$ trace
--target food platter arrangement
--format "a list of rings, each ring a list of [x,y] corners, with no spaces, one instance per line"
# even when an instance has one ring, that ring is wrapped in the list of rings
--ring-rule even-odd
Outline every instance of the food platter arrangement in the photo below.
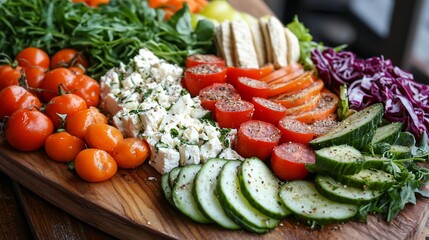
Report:
[[[319,238],[347,238],[408,239],[416,236],[429,214],[426,185],[429,179],[427,160],[429,156],[429,86],[416,82],[412,75],[382,56],[364,59],[358,57],[344,46],[330,47],[313,41],[310,32],[297,17],[285,25],[273,16],[257,18],[235,9],[227,1],[183,0],[37,1],[0,1],[0,50],[0,116],[1,122],[0,169],[17,181],[71,214],[119,238],[232,238],[303,239],[313,235]]]

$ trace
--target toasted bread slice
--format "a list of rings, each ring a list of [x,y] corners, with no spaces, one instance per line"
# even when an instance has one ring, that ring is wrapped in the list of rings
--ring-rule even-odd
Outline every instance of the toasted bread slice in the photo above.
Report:
[[[267,25],[268,33],[272,51],[273,59],[272,63],[273,63],[275,68],[280,68],[286,66],[287,66],[288,62],[287,61],[287,50],[288,52],[287,46],[286,37],[284,33],[284,27],[282,23],[275,17],[271,16],[268,20]]]
[[[260,27],[260,24],[257,22],[253,23],[252,22],[249,26],[252,34],[252,38],[254,43],[255,49],[257,55],[259,67],[260,67],[264,66],[267,62],[267,56],[265,42],[264,36]]]
[[[222,50],[222,54],[225,60],[225,64],[228,66],[234,66],[234,62],[233,43],[232,34],[231,30],[230,21],[225,21],[220,24],[221,36],[221,43],[220,45]]]
[[[236,66],[248,68],[259,68],[259,65],[257,56],[250,29],[246,22],[242,20],[235,20],[231,22],[231,32],[233,37],[233,41],[234,59],[235,60],[234,65]]]
[[[288,64],[295,63],[299,61],[300,57],[300,48],[299,41],[295,34],[287,28],[285,28],[285,34],[287,42],[287,46],[288,50],[287,57]]]

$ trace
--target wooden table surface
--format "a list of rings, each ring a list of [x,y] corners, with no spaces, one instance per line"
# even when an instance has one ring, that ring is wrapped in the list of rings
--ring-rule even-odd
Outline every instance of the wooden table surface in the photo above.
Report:
[[[31,189],[27,189],[18,184],[2,172],[0,172],[0,239],[76,239],[116,239],[112,236],[103,232],[59,209],[32,192]],[[248,0],[244,1],[236,0],[231,0],[233,5],[258,17],[269,14],[270,10],[265,6],[261,0]],[[429,240],[429,220],[418,239],[422,239]]]

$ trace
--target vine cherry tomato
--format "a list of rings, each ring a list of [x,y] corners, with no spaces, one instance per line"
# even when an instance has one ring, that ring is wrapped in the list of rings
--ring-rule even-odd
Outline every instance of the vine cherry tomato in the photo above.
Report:
[[[43,68],[37,67],[26,67],[28,68],[24,68],[24,71],[26,79],[28,86],[34,89],[35,90],[30,90],[34,93],[36,93],[36,89],[40,88],[40,87],[45,75],[45,71]]]
[[[88,109],[82,110],[73,115],[66,123],[66,129],[70,134],[80,138],[85,139],[86,132],[88,127],[92,124],[97,123],[102,123],[107,124],[107,117],[98,111],[98,109],[94,107],[89,107]]]
[[[254,111],[254,107],[252,103],[242,100],[220,99],[215,105],[215,111],[216,119],[218,123],[220,128],[235,128],[235,129],[239,128],[242,123],[252,119],[252,116]]]
[[[267,98],[270,92],[270,89],[267,83],[257,80],[246,77],[239,77],[236,84],[236,88],[238,92],[242,98],[243,99],[247,101],[251,101],[253,97]]]
[[[287,117],[285,117],[279,121],[278,126],[281,132],[281,143],[285,142],[289,142],[302,143],[306,144],[313,139],[314,135],[314,132],[311,126],[297,120],[291,119]]]
[[[92,78],[86,75],[82,74],[80,75],[78,74],[75,79],[69,87],[69,90],[73,93],[81,97],[85,100],[88,107],[91,106],[96,107],[99,105],[100,99],[100,86],[98,82]]]
[[[73,74],[77,75],[81,75],[85,74],[85,70],[84,69],[80,67],[73,66],[68,68],[70,69],[68,70],[72,71]]]
[[[22,67],[18,66],[15,68],[9,65],[2,65],[1,69],[0,70],[0,90],[12,85],[19,85],[19,80],[23,74],[21,73]]]
[[[6,141],[14,148],[21,151],[35,151],[43,146],[47,137],[53,133],[54,127],[52,121],[45,115],[38,110],[34,108],[23,108],[13,113],[9,119],[6,128],[5,132],[6,137]]]
[[[85,143],[80,138],[73,136],[66,132],[59,132],[51,135],[46,139],[45,144],[45,150],[48,156],[54,160],[60,162],[69,162],[74,160],[79,152],[85,149]]]
[[[253,119],[257,120],[261,120],[275,125],[276,126],[280,120],[281,119],[286,115],[286,109],[285,107],[281,105],[264,98],[255,97],[251,100],[254,105],[255,110],[254,112]]]
[[[308,164],[314,164],[316,161],[314,150],[305,144],[288,142],[289,143],[284,143],[274,148],[271,158],[271,166],[274,173],[276,175],[281,179],[286,181],[303,179],[304,177],[308,175],[308,171],[305,165]]]
[[[242,156],[246,158],[253,157],[257,157],[263,161],[267,160],[269,158],[274,147],[278,145],[281,136],[280,134],[280,130],[275,127],[274,125],[263,121],[255,120],[250,120],[240,125],[237,136],[237,142],[236,151]]]
[[[40,87],[43,89],[42,94],[42,99],[44,102],[48,102],[54,97],[59,95],[59,86],[62,85],[66,90],[70,90],[71,87],[76,77],[76,75],[68,69],[66,68],[56,68],[46,73]]]
[[[87,108],[86,102],[80,97],[74,94],[66,94],[58,96],[51,99],[46,105],[46,109],[45,114],[53,121],[55,128],[60,128],[65,119],[66,123],[73,115],[82,110],[88,109]]]
[[[70,68],[68,67],[78,66],[80,65],[86,69],[89,66],[87,58],[85,57],[83,53],[79,52],[74,49],[72,49],[66,48],[68,49],[64,49],[60,50],[53,55],[51,61],[50,65],[51,69],[61,67]]]
[[[114,176],[117,171],[117,165],[115,161],[112,156],[103,150],[89,148],[91,149],[85,149],[78,153],[74,162],[76,171],[79,176],[84,180],[88,182],[100,182],[105,181],[109,179]]]
[[[85,136],[85,140],[89,147],[103,150],[111,154],[113,150],[119,142],[123,140],[124,138],[121,132],[116,128],[107,124],[101,123],[95,123],[88,126]]]
[[[221,58],[214,55],[208,54],[194,54],[189,56],[188,55],[186,62],[186,68],[188,68],[204,64],[209,64],[219,66],[225,66],[225,61]]]
[[[43,50],[39,48],[32,47],[28,47],[20,51],[17,55],[15,59],[18,61],[18,65],[24,67],[24,68],[31,67],[40,67],[44,69],[45,70],[49,68],[50,64],[50,59],[48,54]]]
[[[10,116],[16,111],[23,108],[28,108],[32,107],[41,108],[42,105],[38,98],[22,87],[16,85],[12,85],[0,91],[0,105],[1,103],[0,112],[0,120],[7,116]]]
[[[234,87],[230,84],[226,83],[215,83],[202,89],[199,93],[199,97],[201,101],[201,105],[206,109],[212,112],[216,111],[215,110],[215,103],[221,99],[225,99],[238,100],[241,98]]]
[[[149,154],[149,147],[148,143],[144,140],[139,139],[135,138],[125,138],[117,144],[113,151],[112,155],[119,167],[128,169],[137,167],[143,163],[147,158]]]
[[[226,80],[226,67],[222,67],[208,64],[204,64],[185,69],[184,79],[187,89],[192,96],[196,96],[199,94],[200,90],[215,83],[224,83]]]

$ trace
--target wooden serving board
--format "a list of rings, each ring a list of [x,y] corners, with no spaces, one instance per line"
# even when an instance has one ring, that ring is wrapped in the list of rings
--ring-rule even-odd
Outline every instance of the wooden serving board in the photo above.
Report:
[[[164,238],[187,239],[314,239],[413,239],[418,235],[424,226],[429,216],[429,199],[419,198],[416,205],[409,205],[390,224],[375,216],[370,216],[367,223],[351,222],[326,226],[322,229],[314,230],[303,224],[293,219],[285,219],[282,224],[272,231],[263,235],[258,235],[242,231],[232,231],[223,229],[213,224],[209,225],[199,224],[194,222],[169,205],[163,195],[160,185],[160,175],[146,163],[134,170],[121,170],[110,180],[100,183],[87,183],[72,173],[68,171],[66,165],[55,162],[48,158],[42,150],[31,153],[24,153],[13,150],[2,138],[0,144],[0,170],[24,186],[65,211],[78,218],[112,235],[122,239],[153,239]]]

